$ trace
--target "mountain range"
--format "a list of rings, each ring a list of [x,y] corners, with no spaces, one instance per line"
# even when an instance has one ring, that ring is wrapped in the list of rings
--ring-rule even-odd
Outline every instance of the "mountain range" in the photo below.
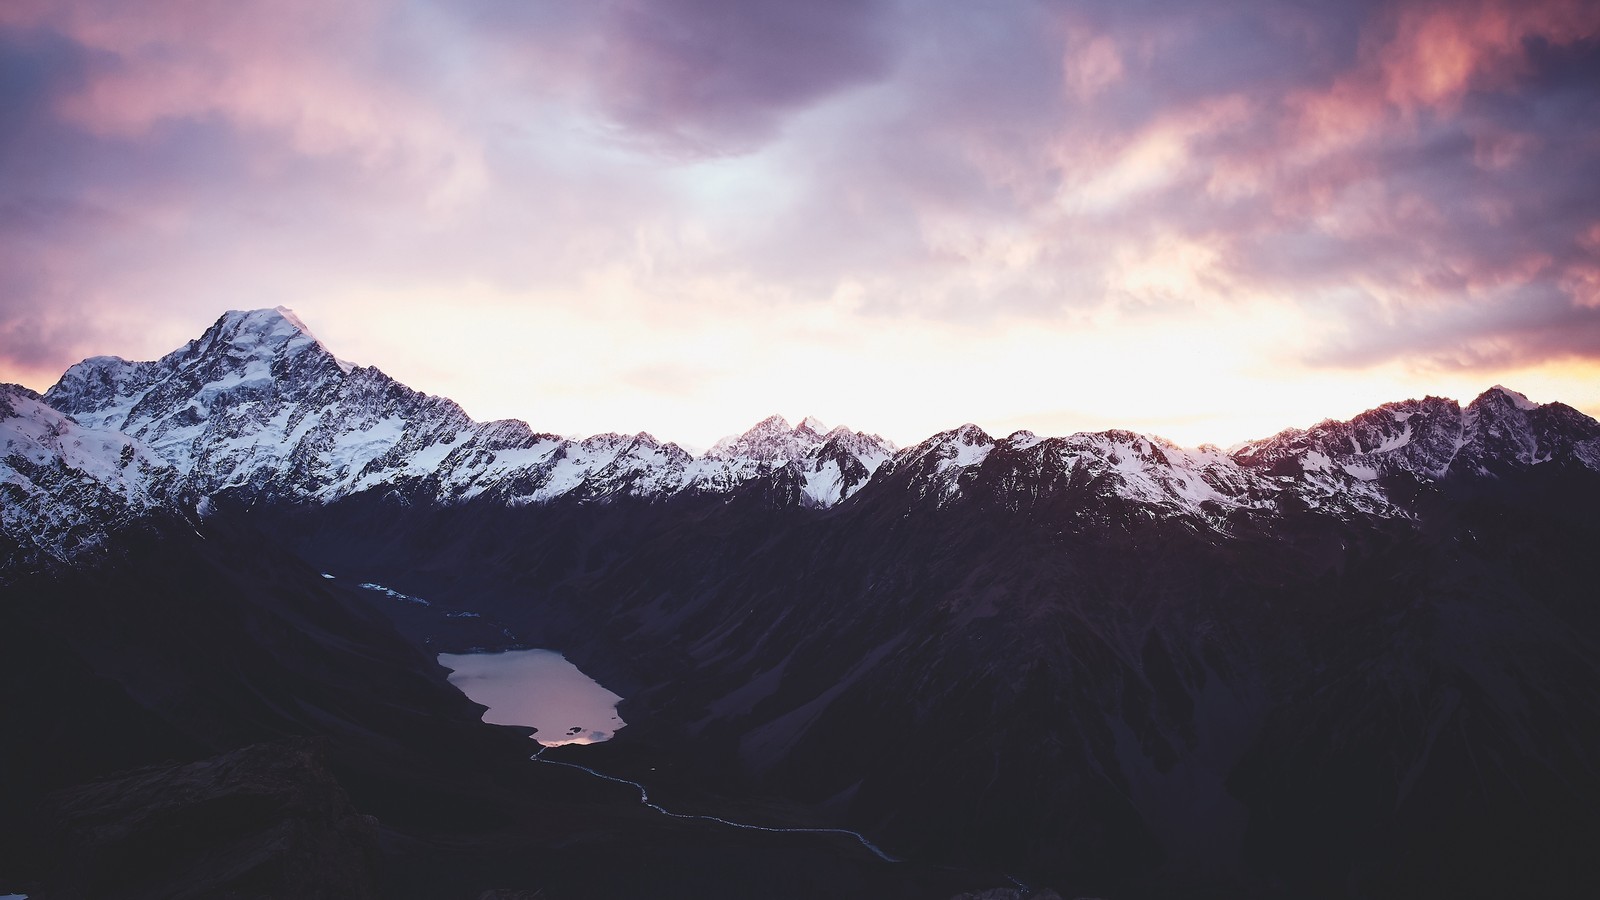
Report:
[[[1430,481],[1457,475],[1486,475],[1551,463],[1600,469],[1600,431],[1593,419],[1561,403],[1536,405],[1519,393],[1496,386],[1465,406],[1437,397],[1385,405],[1346,422],[1328,421],[1309,430],[1292,429],[1226,453],[1211,447],[1189,450],[1154,437],[1116,430],[1045,439],[1023,430],[998,440],[972,425],[960,426],[902,451],[876,435],[825,427],[811,417],[794,427],[775,415],[697,455],[648,434],[601,434],[578,440],[536,432],[521,420],[473,422],[455,402],[415,391],[371,367],[354,366],[335,357],[289,309],[226,313],[196,341],[152,363],[97,356],[73,366],[40,399],[14,392],[62,413],[74,426],[134,439],[146,471],[152,457],[168,464],[159,477],[164,493],[231,494],[255,501],[326,504],[363,492],[385,492],[419,504],[456,504],[482,497],[507,505],[728,494],[759,484],[778,504],[832,508],[877,476],[912,469],[922,494],[947,502],[993,451],[1024,466],[1018,493],[1049,493],[1065,487],[1052,479],[1101,479],[1116,493],[1162,511],[1211,521],[1243,509],[1269,515],[1287,504],[1404,515],[1384,480],[1400,477]]]
[[[558,795],[590,829],[556,836],[520,824],[481,846],[513,847],[573,896],[636,896],[551,849],[618,842],[645,856],[685,841],[716,863],[724,894],[808,895],[763,873],[759,852],[711,831],[662,836],[601,797],[524,772],[501,728],[479,726],[426,654],[446,650],[555,646],[627,698],[617,740],[565,751],[709,811],[753,802],[861,830],[911,864],[885,872],[834,850],[795,845],[794,865],[833,872],[835,895],[926,896],[999,878],[1106,896],[1586,896],[1600,884],[1600,660],[1593,549],[1600,544],[1600,423],[1572,408],[1494,386],[1467,404],[1430,396],[1219,450],[1124,431],[995,437],[968,423],[902,449],[872,434],[771,417],[697,455],[646,434],[561,438],[513,421],[475,422],[456,405],[337,358],[288,309],[229,312],[191,343],[151,363],[96,356],[72,367],[42,396],[14,385],[0,389],[1,585],[16,679],[58,657],[72,674],[49,699],[15,693],[16,722],[61,738],[4,744],[8,768],[51,772],[44,785],[62,791],[123,766],[228,753],[288,734],[331,741],[333,782],[388,822],[377,851],[391,872],[430,817],[384,799],[402,782],[478,797],[437,771],[462,754],[524,787],[531,807]],[[87,705],[143,738],[74,763],[56,708]],[[433,853],[430,883],[460,894],[461,860]],[[76,806],[14,783],[9,789],[57,815]],[[486,867],[533,891],[530,871],[500,861]],[[685,867],[662,864],[659,884],[688,885]],[[430,605],[398,603],[359,584],[384,585]]]

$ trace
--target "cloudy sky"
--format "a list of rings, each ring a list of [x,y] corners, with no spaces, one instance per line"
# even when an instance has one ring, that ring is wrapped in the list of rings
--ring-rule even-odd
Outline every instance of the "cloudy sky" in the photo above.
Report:
[[[346,0],[8,0],[0,6],[0,379],[46,388],[68,364],[93,354],[152,359],[195,337],[225,309],[290,305],[338,355],[459,401],[477,418],[514,416],[553,432],[642,431],[700,446],[774,412],[851,424],[908,443],[962,422],[1055,434],[1117,426],[1219,445],[1429,392],[1466,399],[1497,382],[1600,414],[1600,5],[1592,0],[1392,2],[1129,0]]]

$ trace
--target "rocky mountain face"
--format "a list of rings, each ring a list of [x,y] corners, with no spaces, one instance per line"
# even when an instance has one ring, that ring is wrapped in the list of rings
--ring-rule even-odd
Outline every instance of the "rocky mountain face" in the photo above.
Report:
[[[1586,559],[1596,539],[1597,481],[1532,474],[1430,498],[1405,517],[1346,518],[1322,508],[1220,520],[1220,529],[1070,487],[1020,507],[1002,469],[977,477],[946,507],[918,505],[912,478],[899,495],[869,494],[824,522],[784,528],[782,541],[739,542],[748,519],[657,537],[581,591],[577,604],[602,606],[609,618],[594,625],[637,656],[673,647],[682,657],[656,664],[673,675],[630,695],[624,716],[699,752],[711,782],[740,771],[749,790],[780,792],[836,807],[889,846],[936,858],[997,863],[1023,876],[1113,896],[1170,896],[1229,887],[1304,896],[1354,882],[1365,896],[1407,896],[1418,883],[1471,894],[1538,883],[1592,883],[1593,869],[1573,875],[1574,857],[1533,852],[1595,831],[1596,749],[1587,736],[1600,720],[1593,585]],[[711,549],[730,544],[745,558],[730,567]],[[1531,858],[1568,868],[1527,874]]]
[[[118,431],[83,427],[42,402],[38,394],[16,385],[0,385],[0,516],[0,536],[9,551],[0,563],[0,578],[9,570],[39,561],[41,557],[62,561],[89,555],[105,543],[108,530],[122,526],[163,505],[172,485],[172,467],[140,442]]]
[[[728,492],[754,479],[773,484],[791,502],[820,506],[835,504],[860,486],[890,453],[887,442],[840,427],[823,435],[811,421],[793,429],[775,416],[699,458],[647,434],[605,434],[577,440],[533,432],[523,421],[474,422],[450,400],[415,392],[374,368],[349,365],[335,358],[288,309],[227,313],[199,339],[155,362],[130,362],[112,357],[95,357],[71,367],[45,395],[45,402],[88,427],[121,432],[137,438],[176,468],[178,487],[204,496],[232,490],[253,500],[324,503],[362,491],[391,491],[414,502],[451,503],[485,496],[506,504],[541,503],[564,497],[595,502],[616,496],[659,498],[679,493]]]
[[[0,598],[0,810],[0,890],[63,898],[207,896],[394,897],[472,896],[503,887],[575,897],[690,895],[712,882],[746,896],[810,897],[806,885],[826,884],[838,896],[942,896],[978,885],[970,875],[916,866],[864,869],[852,850],[812,839],[778,837],[757,848],[713,825],[641,816],[636,799],[592,779],[529,763],[525,733],[479,722],[482,709],[449,685],[432,655],[402,638],[382,611],[395,602],[352,581],[327,578],[244,518],[182,487],[184,474],[136,438],[77,425],[24,389],[4,390]],[[640,872],[615,865],[616,856],[643,861]],[[799,882],[772,872],[808,872]]]
[[[899,450],[873,435],[773,417],[697,456],[646,435],[557,438],[513,421],[474,423],[456,406],[335,358],[287,310],[228,313],[199,340],[159,361],[86,360],[40,399],[18,389],[4,395],[6,539],[69,564],[98,531],[154,511],[201,527],[259,532],[340,581],[371,582],[503,625],[506,643],[555,646],[624,695],[628,730],[585,756],[684,797],[757,796],[803,803],[914,859],[1008,871],[1031,882],[1106,896],[1398,896],[1581,895],[1600,880],[1587,846],[1600,830],[1600,610],[1593,602],[1592,552],[1600,542],[1600,424],[1571,408],[1495,387],[1468,403],[1413,399],[1222,451],[1122,431],[996,438],[968,424]]]
[[[1432,482],[1454,474],[1487,476],[1547,464],[1600,468],[1600,426],[1562,403],[1539,405],[1508,389],[1493,387],[1466,407],[1434,397],[1384,405],[1352,420],[1287,431],[1227,453],[1212,448],[1186,449],[1153,437],[1116,430],[1045,439],[1023,431],[998,441],[970,424],[899,451],[881,438],[809,419],[794,427],[776,415],[696,456],[644,433],[572,439],[537,433],[521,421],[474,422],[450,400],[416,392],[375,369],[341,362],[287,309],[229,312],[190,345],[151,363],[98,356],[73,366],[41,399],[83,428],[132,436],[173,469],[169,488],[200,496],[231,493],[251,501],[325,503],[365,492],[389,493],[414,504],[457,504],[483,497],[505,505],[638,498],[657,501],[681,495],[730,495],[755,482],[781,506],[833,507],[856,493],[877,476],[912,470],[921,495],[947,503],[998,449],[995,467],[1009,466],[1015,503],[1092,483],[1103,493],[1215,524],[1232,512],[1325,506],[1351,513],[1402,514],[1406,492],[1392,496],[1386,479]]]
[[[1247,444],[1233,455],[1243,464],[1281,475],[1339,472],[1366,482],[1394,474],[1426,479],[1496,475],[1521,471],[1544,463],[1600,469],[1600,430],[1593,419],[1561,403],[1537,405],[1521,394],[1496,385],[1463,409],[1454,401],[1436,397],[1386,404],[1346,422],[1325,422],[1309,430],[1290,430],[1263,441]]]

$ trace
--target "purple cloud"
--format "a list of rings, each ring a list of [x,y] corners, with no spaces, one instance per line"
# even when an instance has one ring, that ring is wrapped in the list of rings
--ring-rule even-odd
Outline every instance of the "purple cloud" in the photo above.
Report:
[[[521,51],[538,57],[543,76],[578,81],[594,103],[635,142],[675,155],[699,156],[746,152],[773,138],[786,117],[845,89],[877,81],[890,73],[895,46],[889,31],[890,4],[882,0],[818,0],[801,4],[784,0],[607,0],[583,5],[583,12],[572,12],[570,4],[513,3],[484,1],[466,7],[492,40],[507,40]]]
[[[1600,360],[1592,319],[1600,294],[1600,16],[1583,0],[1322,3],[1050,2],[1016,4],[671,0],[343,4],[243,2],[210,16],[185,3],[17,2],[0,11],[0,359],[28,369],[71,363],[100,323],[156,305],[198,322],[222,306],[302,304],[348,290],[449,293],[458,284],[490,284],[507,295],[583,296],[597,280],[626,285],[659,306],[695,305],[706,282],[726,286],[723,312],[758,315],[772,304],[854,303],[851,314],[888,323],[928,320],[977,325],[1024,317],[1046,328],[1112,308],[1147,319],[1266,295],[1325,327],[1284,343],[1310,365],[1361,368],[1401,358],[1484,368],[1556,357]]]

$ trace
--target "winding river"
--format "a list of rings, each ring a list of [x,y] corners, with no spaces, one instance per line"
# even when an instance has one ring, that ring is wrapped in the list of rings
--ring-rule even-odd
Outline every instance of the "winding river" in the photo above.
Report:
[[[646,787],[641,783],[613,776],[580,764],[543,758],[545,750],[553,746],[594,743],[610,739],[624,724],[614,708],[621,697],[604,688],[554,650],[519,650],[494,653],[439,654],[439,662],[451,671],[447,679],[472,700],[487,707],[484,722],[534,728],[540,749],[529,758],[536,762],[579,770],[593,777],[635,789],[642,804],[662,815],[678,819],[699,820],[739,829],[776,833],[838,835],[849,837],[885,862],[900,862],[857,831],[842,828],[765,826],[708,815],[675,812],[651,801]]]
[[[708,821],[739,829],[777,833],[816,834],[841,835],[852,838],[877,857],[887,862],[896,863],[903,860],[888,854],[859,832],[841,828],[809,827],[784,827],[766,826],[740,822],[716,816],[674,812],[651,801],[646,787],[638,782],[606,774],[589,767],[573,763],[542,758],[546,748],[542,747],[530,759],[544,764],[562,766],[579,770],[600,779],[632,787],[638,791],[640,800],[643,805],[663,815],[679,819]]]

